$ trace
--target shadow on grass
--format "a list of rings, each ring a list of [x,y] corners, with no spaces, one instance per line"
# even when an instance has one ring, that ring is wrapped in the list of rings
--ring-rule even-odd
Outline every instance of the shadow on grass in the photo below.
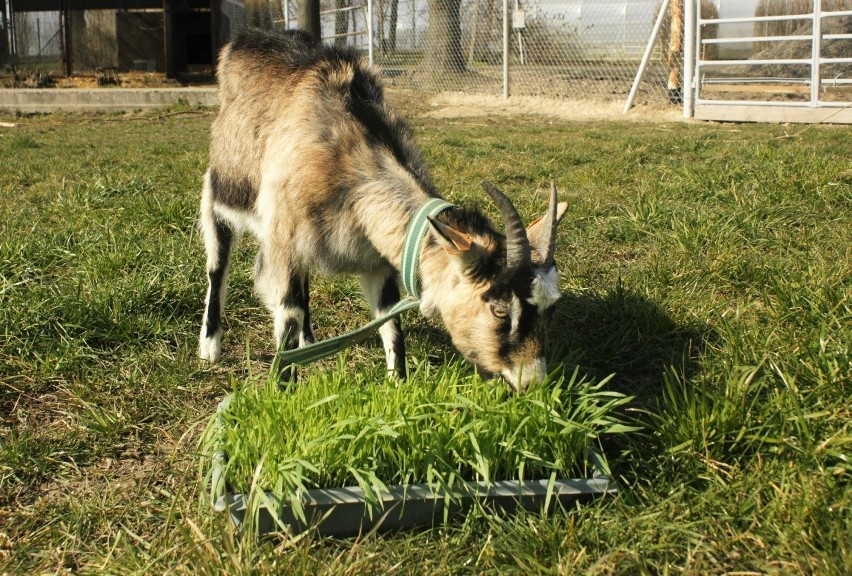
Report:
[[[566,294],[558,301],[550,331],[551,361],[561,361],[569,372],[575,367],[596,381],[615,373],[607,387],[616,391],[636,397],[635,404],[643,408],[650,407],[661,394],[664,372],[673,371],[686,378],[695,372],[700,354],[710,336],[709,327],[696,325],[680,325],[654,302],[619,283],[606,293]]]
[[[635,397],[634,407],[647,409],[654,407],[661,394],[664,374],[670,371],[687,380],[697,369],[698,358],[712,335],[709,326],[679,324],[654,302],[619,283],[606,293],[564,294],[557,304],[549,332],[548,367],[561,363],[568,375],[577,367],[582,374],[597,382],[612,374],[616,375],[607,385],[608,389]],[[408,318],[402,321],[410,356],[418,355],[437,367],[447,362],[449,358],[458,355],[446,330],[437,324]],[[377,334],[358,346],[369,351],[371,361],[384,363],[381,340]],[[268,350],[254,354],[263,366],[271,365],[275,355]]]

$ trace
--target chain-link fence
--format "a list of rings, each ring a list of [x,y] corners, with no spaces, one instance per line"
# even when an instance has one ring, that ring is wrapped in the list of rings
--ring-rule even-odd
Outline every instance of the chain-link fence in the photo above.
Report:
[[[352,47],[371,54],[373,61],[382,67],[388,84],[432,92],[453,91],[500,94],[504,88],[504,57],[508,68],[509,93],[516,95],[539,95],[552,97],[622,99],[627,95],[660,8],[660,0],[508,0],[378,0],[320,0],[323,41]],[[256,12],[268,14],[267,23],[274,28],[296,28],[297,0],[245,0],[245,25],[257,25]],[[667,98],[666,85],[671,68],[681,71],[681,61],[670,63],[668,44],[660,43],[646,73],[641,92],[646,99],[661,100]],[[231,31],[242,27],[235,14]],[[504,44],[504,20],[508,29]]]
[[[323,41],[361,50],[382,67],[388,84],[432,92],[451,91],[502,94],[507,71],[510,94],[622,100],[628,93],[661,5],[659,0],[320,0]],[[168,63],[176,51],[183,51],[178,67],[206,60],[191,54],[207,49],[210,64],[217,49],[242,29],[253,27],[283,30],[297,27],[298,0],[211,0],[208,5],[194,1],[195,21],[182,13],[169,16],[163,10],[73,10],[65,21],[59,12],[3,12],[0,64],[45,71],[62,70],[67,58],[62,29],[64,24],[72,30],[67,41],[74,72],[88,72],[107,68],[169,72]],[[640,90],[640,100],[665,100],[667,80],[682,69],[682,57],[665,37],[658,44]],[[206,17],[208,33],[194,37],[185,30],[177,41],[167,36],[169,32],[192,26],[200,30]],[[672,5],[682,5],[683,0],[672,0]]]

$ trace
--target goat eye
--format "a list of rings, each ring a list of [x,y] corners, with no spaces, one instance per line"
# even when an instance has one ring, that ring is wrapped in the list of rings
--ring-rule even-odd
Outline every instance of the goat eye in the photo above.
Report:
[[[508,316],[509,312],[507,307],[503,305],[499,304],[491,304],[490,308],[493,315],[498,318],[505,318]]]

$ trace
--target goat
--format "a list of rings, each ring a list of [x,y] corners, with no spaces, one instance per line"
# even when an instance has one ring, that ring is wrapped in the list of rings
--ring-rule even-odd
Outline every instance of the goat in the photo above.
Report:
[[[207,256],[208,293],[200,336],[199,357],[215,363],[221,352],[222,321],[232,245],[238,233],[247,229],[256,235],[260,246],[255,269],[255,289],[273,315],[276,346],[290,350],[315,341],[309,306],[309,276],[311,272],[359,274],[363,293],[374,316],[383,315],[400,300],[399,272],[406,226],[419,206],[438,195],[409,128],[385,103],[383,88],[376,73],[353,52],[322,45],[300,30],[279,35],[249,30],[222,49],[218,64],[220,110],[211,128],[209,166],[204,179],[200,219]],[[440,314],[456,348],[485,375],[501,375],[518,393],[545,376],[544,340],[547,317],[560,294],[554,256],[556,227],[567,206],[556,203],[556,188],[552,184],[547,215],[525,230],[517,210],[502,192],[484,181],[483,186],[500,211],[507,233],[501,235],[479,210],[452,206],[430,219],[418,273],[421,296],[420,312],[429,318]],[[389,372],[405,377],[405,347],[398,317],[380,327]]]

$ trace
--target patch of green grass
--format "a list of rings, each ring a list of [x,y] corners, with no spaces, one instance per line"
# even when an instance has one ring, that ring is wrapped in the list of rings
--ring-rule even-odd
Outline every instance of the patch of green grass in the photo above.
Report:
[[[630,399],[603,389],[607,381],[594,384],[580,380],[577,374],[541,384],[522,397],[509,392],[506,386],[487,384],[456,362],[435,369],[424,363],[418,366],[406,382],[385,379],[382,369],[352,371],[342,358],[335,370],[314,370],[292,390],[282,394],[276,377],[261,385],[240,386],[228,399],[225,407],[210,421],[201,450],[210,457],[221,451],[225,456],[223,484],[213,487],[217,494],[240,493],[251,496],[259,491],[271,493],[277,502],[297,502],[302,490],[359,485],[365,492],[371,505],[380,502],[380,492],[393,484],[427,483],[455,494],[460,482],[588,477],[588,456],[602,435],[634,430],[620,422],[617,413]]]
[[[558,236],[557,257],[565,293],[554,312],[549,367],[563,366],[553,381],[599,383],[614,373],[600,390],[634,397],[618,417],[638,421],[643,431],[600,436],[620,493],[549,516],[491,517],[476,509],[459,522],[429,531],[338,540],[307,534],[297,539],[247,540],[199,500],[208,487],[198,480],[198,442],[218,403],[240,382],[243,393],[282,395],[251,384],[269,371],[273,351],[271,321],[252,291],[253,241],[242,242],[235,253],[222,362],[210,368],[194,357],[205,289],[204,258],[195,223],[212,113],[177,108],[166,114],[21,116],[0,140],[0,437],[0,573],[343,573],[722,574],[728,572],[844,575],[852,572],[852,467],[852,365],[852,181],[847,127],[814,127],[791,136],[789,127],[767,125],[567,123],[541,118],[415,119],[415,128],[439,189],[454,202],[479,203],[496,218],[477,182],[487,177],[513,197],[526,220],[543,212],[551,178],[570,207]],[[302,388],[286,397],[360,399],[371,394],[421,398],[411,406],[439,403],[427,381],[394,387],[382,379],[383,351],[376,342],[350,350],[340,371],[333,359],[302,372]],[[432,375],[446,374],[466,396],[520,405],[496,383],[482,382],[455,355],[445,331],[411,313],[404,318],[410,360]],[[353,278],[312,278],[313,316],[318,338],[336,335],[364,323],[369,315]],[[516,426],[510,418],[476,436],[480,451],[500,457]],[[284,412],[277,431],[285,433],[296,425]],[[577,396],[566,395],[564,407],[579,409]],[[372,376],[376,382],[345,384]]]
[[[27,134],[22,135],[15,135],[10,140],[8,148],[11,150],[17,150],[38,148],[40,145],[33,137]]]

